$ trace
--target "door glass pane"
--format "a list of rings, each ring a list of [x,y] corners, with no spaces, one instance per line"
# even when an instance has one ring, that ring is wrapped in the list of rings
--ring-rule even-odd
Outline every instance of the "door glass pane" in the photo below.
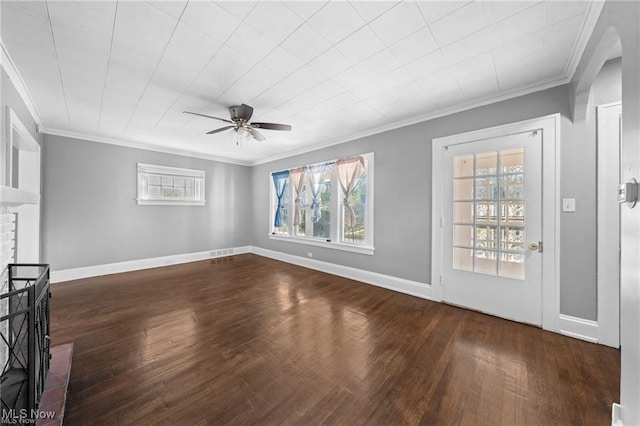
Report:
[[[491,175],[496,175],[497,171],[498,159],[497,152],[491,152],[485,153],[477,154],[476,168],[475,173],[476,176]]]
[[[501,166],[501,174],[518,173],[524,173],[524,148],[516,148],[518,149],[506,150],[500,152]]]
[[[524,200],[524,174],[518,174],[516,175],[506,175],[500,176],[500,199],[519,200]]]
[[[473,200],[473,178],[466,179],[454,179],[454,200]]]
[[[497,227],[493,226],[476,226],[476,233],[475,246],[478,248],[497,249]]]
[[[521,228],[517,228],[501,227],[501,250],[506,251],[524,253],[524,230]]]
[[[476,202],[476,223],[483,224],[493,224],[497,223],[497,208],[498,204],[494,202]]]
[[[473,176],[474,172],[474,155],[467,155],[465,156],[459,156],[454,158],[454,177],[469,177]]]
[[[469,271],[473,270],[473,249],[453,248],[453,265],[454,269]]]
[[[498,192],[497,181],[496,177],[483,177],[481,178],[476,178],[476,199],[481,200],[494,200],[498,198]]]
[[[501,220],[504,223],[519,225],[524,225],[524,202],[513,202],[503,203],[503,210]]]
[[[453,229],[454,231],[454,235],[453,242],[454,246],[473,247],[473,231],[474,227],[470,225],[454,225]]]
[[[502,176],[500,179],[501,185],[500,193],[501,199],[514,200],[524,200],[524,183],[510,183],[509,181],[511,176]]]
[[[512,174],[506,175],[507,177],[507,181],[510,185],[523,184],[524,182],[524,174],[520,173],[516,173],[518,174]]]
[[[524,271],[524,254],[501,253],[500,258],[500,270],[499,275],[505,277],[520,279],[524,279],[525,274]]]
[[[454,223],[473,223],[473,218],[474,202],[454,202]]]
[[[524,194],[525,171],[524,166],[524,147],[496,152],[485,152],[472,155],[455,156],[453,160],[454,174],[453,236],[454,254],[453,265],[454,269],[497,275],[511,278],[524,279],[524,258],[525,242],[524,227],[525,223]]]
[[[497,271],[497,257],[495,251],[483,250],[475,250],[474,272],[496,275]]]

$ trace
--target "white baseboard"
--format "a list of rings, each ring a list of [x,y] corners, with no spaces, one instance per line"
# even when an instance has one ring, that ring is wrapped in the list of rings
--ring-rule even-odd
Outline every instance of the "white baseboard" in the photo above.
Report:
[[[595,321],[584,319],[562,314],[559,315],[559,333],[565,335],[590,342],[594,343],[598,343],[599,330],[598,329],[598,323]]]
[[[79,279],[153,268],[197,261],[239,254],[249,253],[251,249],[250,245],[231,248],[219,249],[208,251],[166,256],[154,258],[135,260],[115,263],[52,271],[50,277],[51,283],[56,283]]]
[[[432,300],[430,284],[423,283],[360,269],[293,255],[252,246],[251,253],[308,268],[373,285],[395,291],[430,300]]]
[[[242,246],[231,248],[137,260],[54,271],[51,272],[51,282],[56,283],[92,277],[159,267],[239,254],[250,253],[304,267],[377,286],[429,300],[433,300],[432,293],[432,288],[430,284],[405,279],[342,265],[317,260],[252,246]],[[599,330],[597,322],[567,315],[560,314],[558,333],[593,343],[598,343]]]
[[[623,424],[621,418],[621,407],[618,403],[613,403],[612,408],[612,426],[623,426]]]
[[[343,277],[355,280],[426,299],[431,300],[431,286],[428,284],[355,268],[292,255],[252,246],[242,246],[233,248],[152,258],[61,270],[51,271],[51,283],[57,283],[86,278],[159,267],[175,264],[191,262],[238,254],[251,253]]]

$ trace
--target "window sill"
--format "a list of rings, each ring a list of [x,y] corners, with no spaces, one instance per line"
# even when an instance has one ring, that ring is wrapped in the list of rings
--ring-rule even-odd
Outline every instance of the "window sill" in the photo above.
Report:
[[[291,236],[268,234],[269,239],[291,242],[300,244],[309,245],[350,252],[367,255],[373,255],[375,248],[373,247],[349,245],[349,244],[333,242],[327,242],[319,239],[315,239]]]
[[[189,201],[167,200],[147,200],[137,199],[137,205],[167,205],[190,206],[205,206],[205,201]]]

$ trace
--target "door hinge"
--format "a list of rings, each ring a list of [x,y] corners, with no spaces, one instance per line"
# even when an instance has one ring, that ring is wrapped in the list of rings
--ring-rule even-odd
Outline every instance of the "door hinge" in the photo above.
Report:
[[[440,217],[440,228],[443,228],[444,226],[444,224],[443,217]]]
[[[443,283],[443,277],[441,274],[439,277],[439,281],[442,286]]]

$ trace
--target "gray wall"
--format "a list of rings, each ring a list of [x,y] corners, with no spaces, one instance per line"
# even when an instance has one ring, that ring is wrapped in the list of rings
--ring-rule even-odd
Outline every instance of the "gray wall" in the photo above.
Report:
[[[251,197],[251,171],[248,167],[56,136],[45,135],[44,146],[43,231],[43,261],[51,264],[53,270],[72,268],[247,245],[252,244]],[[138,205],[135,199],[137,195],[137,162],[206,170],[206,206],[170,206]]]
[[[570,121],[569,92],[568,85],[550,89],[334,146],[253,167],[253,242],[256,246],[304,257],[311,250],[314,259],[363,269],[426,283],[431,282],[431,140],[436,138],[556,113],[561,113],[561,197],[576,198],[577,213],[561,214],[560,272],[561,278],[560,310],[563,314],[595,320],[597,311],[596,266],[596,163],[595,122],[575,124]],[[269,240],[269,172],[354,154],[375,151],[375,254],[370,256],[273,240]],[[619,96],[620,89],[614,89],[620,62],[613,60],[604,68],[594,98],[600,103],[610,102]]]
[[[312,251],[314,259],[368,270],[430,284],[431,264],[431,139],[541,116],[557,112],[568,115],[569,108],[567,88],[563,86],[390,131],[293,157],[253,167],[254,209],[254,244],[260,247],[306,257],[307,251]],[[374,224],[375,254],[370,256],[273,240],[268,239],[269,195],[269,172],[353,154],[375,151],[375,189]]]
[[[621,62],[619,58],[606,63],[592,86],[592,104],[585,120],[572,123],[567,119],[563,119],[561,163],[561,197],[576,199],[576,213],[562,213],[561,228],[561,246],[560,291],[561,313],[581,318],[597,320],[597,242],[596,237],[597,215],[597,175],[596,106],[621,100]]]
[[[561,278],[560,299],[562,314],[596,320],[596,162],[595,113],[588,121],[574,124],[570,120],[568,85],[554,88],[261,165],[252,168],[46,135],[44,146],[43,256],[56,270],[245,245],[252,245],[304,257],[311,251],[315,259],[372,271],[421,282],[430,283],[431,209],[431,139],[556,113],[562,114],[561,179],[561,197],[576,198],[577,213],[563,213],[561,219],[560,274]],[[370,256],[268,239],[270,171],[366,152],[375,152],[375,254]],[[207,171],[207,207],[137,206],[136,201],[136,162],[203,169]],[[619,59],[607,63],[594,87],[594,105],[619,99]]]

